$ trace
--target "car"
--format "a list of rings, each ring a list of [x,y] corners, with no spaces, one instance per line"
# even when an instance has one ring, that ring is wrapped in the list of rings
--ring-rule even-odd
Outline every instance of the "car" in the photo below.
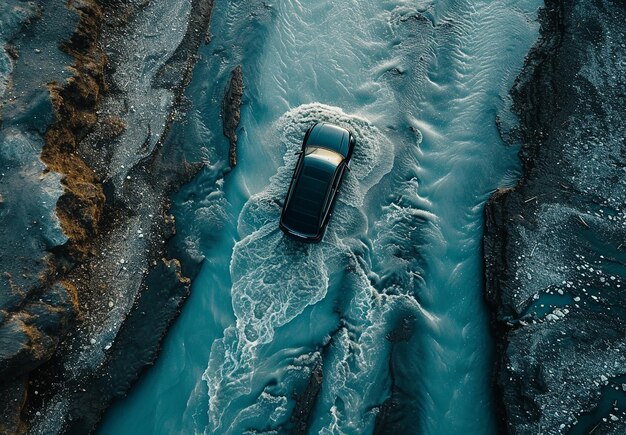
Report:
[[[304,242],[318,242],[322,240],[330,219],[339,188],[345,173],[349,168],[350,161],[356,142],[354,136],[346,129],[329,123],[319,122],[310,127],[305,134],[297,162],[283,206],[280,218],[279,227],[287,235]]]

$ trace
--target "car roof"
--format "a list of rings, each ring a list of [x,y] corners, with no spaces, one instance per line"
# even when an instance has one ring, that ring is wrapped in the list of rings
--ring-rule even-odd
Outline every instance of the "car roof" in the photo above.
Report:
[[[337,151],[344,156],[348,156],[349,146],[349,139],[350,133],[345,129],[335,125],[324,123],[318,123],[312,129],[308,137],[306,145],[309,146],[320,146]]]
[[[306,235],[314,235],[319,231],[322,211],[334,173],[338,165],[313,153],[304,156],[302,168],[284,213],[283,220],[284,224],[293,230]]]

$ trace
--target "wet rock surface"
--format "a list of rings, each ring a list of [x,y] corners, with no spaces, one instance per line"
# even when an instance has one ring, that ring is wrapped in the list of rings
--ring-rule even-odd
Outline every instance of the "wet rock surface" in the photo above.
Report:
[[[0,379],[0,432],[12,433],[24,426],[20,418],[20,411],[26,398],[28,374],[50,358],[75,313],[76,300],[71,288],[56,277],[63,264],[57,261],[53,252],[69,242],[56,213],[56,203],[63,194],[62,174],[48,171],[40,156],[46,145],[45,134],[57,118],[58,108],[54,106],[49,83],[62,83],[70,77],[71,57],[56,46],[61,41],[69,41],[79,20],[77,12],[55,2],[45,9],[41,4],[9,1],[4,7],[9,20],[8,27],[3,21],[2,38],[9,61],[9,69],[2,71],[4,84],[1,107],[0,144],[0,195],[4,199],[0,204],[0,242],[2,246],[0,257]]]
[[[497,341],[497,362],[494,377],[502,429],[510,433],[626,433],[625,397],[618,380],[626,373],[626,297],[624,291],[626,284],[626,131],[624,90],[626,83],[626,8],[623,2],[600,0],[589,1],[547,1],[541,16],[543,36],[531,53],[512,93],[521,123],[519,130],[509,133],[522,142],[523,177],[515,189],[496,193],[486,208],[486,229],[484,243],[486,267],[486,297],[492,309],[494,333]]]
[[[190,282],[165,243],[175,232],[174,218],[169,214],[169,194],[192,177],[200,167],[187,164],[176,148],[175,139],[168,139],[169,126],[175,120],[201,44],[207,41],[212,1],[166,2],[80,0],[69,2],[15,2],[16,23],[0,35],[14,64],[3,97],[0,131],[0,220],[0,240],[5,248],[0,258],[0,432],[81,433],[91,431],[112,399],[125,393],[144,367],[155,359],[162,338],[188,294]],[[158,54],[140,48],[154,43],[154,22],[167,27],[170,47],[156,46]],[[144,68],[146,58],[137,59],[136,53],[145,53],[152,68]]]
[[[242,98],[244,89],[243,76],[243,72],[241,66],[237,66],[232,72],[228,86],[226,90],[222,104],[222,110],[223,132],[225,136],[229,139],[230,148],[229,149],[229,161],[232,168],[237,164],[237,130],[240,121]]]

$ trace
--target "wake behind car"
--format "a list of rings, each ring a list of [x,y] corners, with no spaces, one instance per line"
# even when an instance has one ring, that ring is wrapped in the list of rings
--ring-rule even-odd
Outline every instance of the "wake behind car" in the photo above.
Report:
[[[317,123],[308,129],[305,135],[302,146],[282,211],[279,225],[280,229],[288,235],[297,239],[308,242],[318,242],[322,239],[331,216],[338,190],[350,160],[356,141],[349,131],[341,127],[327,123]]]

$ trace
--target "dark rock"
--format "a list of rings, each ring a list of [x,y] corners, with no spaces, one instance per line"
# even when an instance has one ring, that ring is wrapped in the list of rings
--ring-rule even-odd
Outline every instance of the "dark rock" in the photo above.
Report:
[[[159,71],[155,80],[155,85],[163,88],[184,87],[188,85],[191,78],[192,71],[195,64],[195,54],[199,46],[203,43],[208,43],[210,39],[208,23],[210,22],[213,9],[214,0],[192,0],[192,13],[189,21],[187,30],[181,42],[174,53]],[[190,53],[194,54],[190,59]]]
[[[291,433],[296,434],[306,434],[310,418],[313,412],[316,401],[322,387],[323,379],[323,369],[322,364],[318,364],[312,369],[308,384],[303,393],[298,395],[294,398],[296,403],[292,416],[293,427]]]
[[[7,379],[0,382],[0,387],[3,393],[2,400],[0,400],[0,433],[5,434],[12,434],[24,432],[26,428],[20,418],[20,413],[26,399],[27,383],[27,376],[19,376],[13,378]]]
[[[405,391],[402,384],[398,378],[397,373],[401,371],[404,376],[407,371],[413,371],[414,376],[418,375],[402,360],[408,349],[414,349],[416,343],[411,340],[415,338],[415,316],[408,313],[399,317],[395,328],[387,335],[387,339],[392,342],[389,360],[389,373],[391,380],[390,396],[379,406],[373,433],[377,435],[400,433],[406,430],[406,419],[412,419],[417,426],[418,417],[410,407],[405,405],[411,401],[410,392]]]
[[[492,310],[497,349],[494,382],[502,430],[511,433],[587,433],[596,423],[583,422],[583,417],[599,405],[606,380],[626,374],[626,325],[622,320],[626,312],[626,278],[624,241],[626,237],[626,152],[626,131],[624,90],[626,77],[623,61],[626,57],[626,7],[624,3],[606,0],[582,1],[549,0],[541,13],[541,35],[512,91],[514,109],[521,121],[520,134],[523,144],[520,154],[524,170],[522,178],[514,190],[496,193],[486,207],[484,243],[486,298]],[[571,297],[542,316],[526,313],[532,306],[552,294]],[[625,433],[626,415],[619,413],[610,423],[612,433]]]
[[[223,134],[229,139],[230,148],[229,149],[229,160],[232,168],[237,164],[237,136],[236,132],[240,121],[240,113],[244,88],[242,66],[238,66],[232,71],[230,80],[223,99],[222,106]]]
[[[56,283],[43,293],[37,301],[30,301],[23,306],[20,311],[9,313],[5,318],[0,326],[0,378],[21,377],[27,374],[49,359],[54,352],[61,336],[65,332],[71,315],[67,308],[73,305],[70,295],[64,286]]]

